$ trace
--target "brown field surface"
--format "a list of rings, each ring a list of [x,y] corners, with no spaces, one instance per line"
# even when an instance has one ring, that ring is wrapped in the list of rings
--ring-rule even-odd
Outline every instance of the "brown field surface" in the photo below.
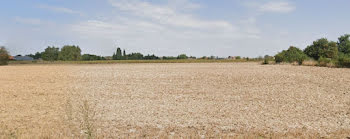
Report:
[[[158,63],[138,64],[60,65],[17,65],[0,67],[0,138],[117,138],[138,138],[142,137],[159,138],[234,138],[278,138],[282,137],[293,138],[344,138],[350,135],[350,69],[342,69],[284,65],[261,65],[257,63]]]

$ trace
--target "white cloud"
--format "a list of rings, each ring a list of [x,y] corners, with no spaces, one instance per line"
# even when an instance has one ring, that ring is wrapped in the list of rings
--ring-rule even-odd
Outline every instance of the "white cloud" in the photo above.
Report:
[[[116,42],[123,47],[131,51],[138,51],[144,53],[162,53],[159,55],[175,55],[181,53],[189,53],[189,51],[195,52],[194,55],[233,55],[228,51],[224,51],[214,48],[219,47],[227,49],[232,49],[239,46],[236,42],[245,39],[256,39],[260,38],[260,31],[255,25],[255,19],[249,19],[249,24],[238,22],[234,24],[224,20],[210,20],[198,18],[191,11],[185,10],[187,4],[196,5],[183,0],[181,4],[167,4],[159,5],[137,0],[109,0],[110,4],[121,13],[117,16],[100,19],[95,19],[87,21],[83,21],[77,24],[73,25],[68,29],[78,34],[82,39],[91,43],[102,43],[105,45],[113,46]],[[198,5],[196,8],[201,7]]]
[[[268,2],[264,4],[262,4],[259,8],[260,11],[265,12],[271,12],[284,13],[288,13],[293,11],[297,8],[295,6],[288,2],[284,2],[286,1],[282,2]]]
[[[200,28],[219,28],[232,29],[235,27],[229,23],[225,21],[211,21],[201,20],[194,17],[190,14],[181,13],[177,11],[173,8],[165,6],[154,5],[146,2],[134,1],[118,1],[110,0],[110,3],[115,7],[123,11],[128,12],[132,14],[137,16],[151,19],[156,21],[161,24],[170,25],[179,27]],[[189,4],[192,5],[194,4]]]
[[[68,8],[60,7],[53,6],[42,4],[37,6],[39,7],[37,8],[45,9],[60,13],[71,14],[84,15],[82,12],[74,10]]]
[[[36,25],[41,25],[42,23],[42,21],[40,19],[32,18],[16,17],[15,16],[14,20],[19,23],[25,24]]]

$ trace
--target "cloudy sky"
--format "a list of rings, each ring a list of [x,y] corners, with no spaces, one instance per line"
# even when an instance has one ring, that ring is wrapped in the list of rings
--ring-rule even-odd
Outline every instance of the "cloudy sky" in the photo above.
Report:
[[[10,51],[12,55],[33,53],[38,51],[42,51],[48,46],[79,45],[85,53],[89,53],[106,56],[111,55],[117,46],[124,48],[128,52],[140,52],[146,54],[154,54],[162,56],[175,56],[182,53],[195,56],[246,56],[255,57],[267,54],[272,55],[292,45],[304,48],[314,40],[324,37],[334,40],[339,36],[350,32],[350,0],[345,0],[0,0],[0,45],[6,46]]]

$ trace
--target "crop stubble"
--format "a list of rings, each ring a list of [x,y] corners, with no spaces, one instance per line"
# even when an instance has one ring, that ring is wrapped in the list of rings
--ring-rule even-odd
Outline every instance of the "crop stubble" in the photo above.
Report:
[[[4,137],[10,136],[27,137],[85,137],[90,129],[95,137],[143,137],[147,136],[158,137],[252,137],[260,136],[269,137],[294,136],[331,137],[346,137],[350,132],[350,70],[329,68],[282,65],[261,65],[254,63],[184,63],[180,64],[113,64],[91,65],[23,65],[0,67],[0,133]],[[91,129],[86,128],[91,124]]]

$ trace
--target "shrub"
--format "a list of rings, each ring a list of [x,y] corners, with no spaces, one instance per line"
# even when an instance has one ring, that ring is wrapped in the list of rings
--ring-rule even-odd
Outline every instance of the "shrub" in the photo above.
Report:
[[[319,66],[327,67],[327,66],[333,61],[329,58],[320,57],[318,61],[319,62]]]
[[[7,65],[9,60],[9,54],[7,50],[6,51],[5,47],[1,47],[0,50],[0,65]]]
[[[275,56],[275,59],[276,63],[286,62],[291,63],[296,62],[300,65],[302,64],[304,60],[308,59],[307,55],[304,54],[303,51],[298,48],[297,48],[293,46],[292,46],[287,50],[285,50],[279,53]]]
[[[325,38],[323,38],[313,42],[313,44],[307,47],[304,51],[304,53],[308,56],[313,58],[316,60],[317,60],[322,57],[325,58],[336,58],[338,54],[338,48],[337,43],[332,41],[330,42]]]
[[[265,58],[262,64],[265,65],[269,64],[269,60],[266,58]]]
[[[42,59],[46,61],[54,61],[58,60],[59,50],[59,48],[53,47],[49,47],[47,48],[46,48],[44,52],[42,54]]]
[[[338,42],[339,52],[341,52],[345,54],[350,54],[350,41],[349,37],[350,39],[350,34],[346,34],[338,38]]]
[[[81,50],[79,46],[73,46],[75,45],[71,46],[67,45],[62,48],[60,54],[59,52],[58,58],[59,60],[68,61],[77,61],[81,59]]]
[[[337,65],[339,67],[350,67],[350,55],[340,54],[338,58],[336,66]]]
[[[178,56],[177,59],[188,59],[188,56],[186,54],[182,54]]]

